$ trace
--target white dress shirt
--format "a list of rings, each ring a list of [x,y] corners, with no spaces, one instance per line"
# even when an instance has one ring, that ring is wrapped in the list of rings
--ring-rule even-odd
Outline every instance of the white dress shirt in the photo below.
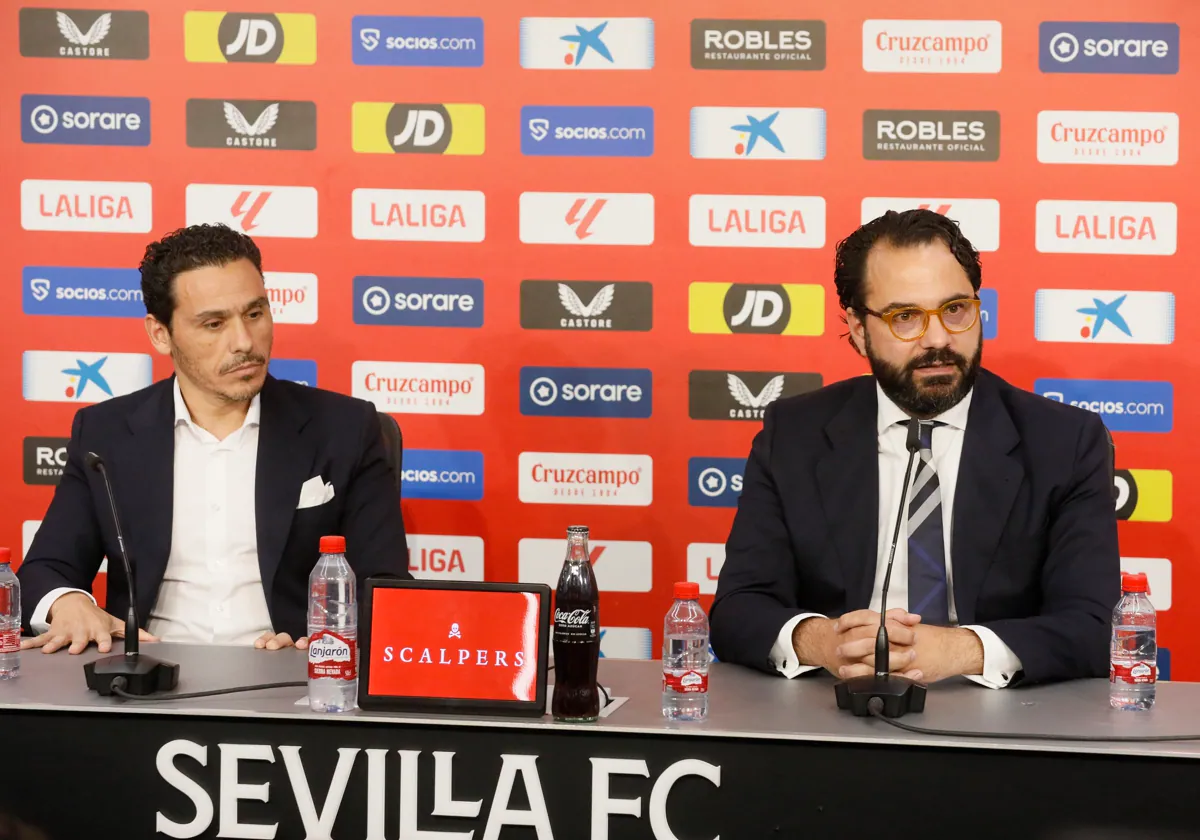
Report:
[[[247,645],[272,628],[258,564],[255,499],[256,469],[261,409],[259,395],[252,399],[242,426],[222,441],[194,423],[176,381],[174,387],[175,410],[172,529],[170,553],[158,594],[145,629],[165,642]],[[51,591],[40,601],[31,618],[31,627],[36,634],[48,630],[47,613],[55,598],[74,589],[62,588]]]
[[[882,604],[882,589],[908,457],[906,444],[908,415],[893,403],[877,384],[879,463],[878,547],[876,568],[870,609],[879,612]],[[933,419],[945,424],[932,429],[932,460],[940,485],[950,622],[957,626],[951,555],[955,490],[972,393],[970,391],[957,405]],[[981,626],[968,625],[964,628],[973,631],[983,644],[984,660],[982,675],[969,675],[969,679],[991,688],[1004,688],[1022,667],[1019,658],[993,631]],[[801,621],[821,614],[805,613],[794,617],[785,624],[771,650],[770,659],[780,673],[790,678],[819,667],[800,665],[792,641],[793,630]],[[888,598],[888,608],[908,608],[908,572],[907,543],[903,530],[897,543]]]

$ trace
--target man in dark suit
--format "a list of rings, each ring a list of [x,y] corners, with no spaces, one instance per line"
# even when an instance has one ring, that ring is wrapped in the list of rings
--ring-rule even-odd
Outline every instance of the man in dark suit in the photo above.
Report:
[[[267,649],[306,645],[308,580],[322,535],[345,535],[348,559],[359,581],[379,573],[409,578],[404,528],[395,478],[386,458],[375,407],[362,400],[275,379],[267,373],[274,331],[259,249],[249,237],[220,225],[195,225],[175,232],[148,246],[141,266],[146,330],[156,351],[172,356],[176,375],[136,392],[81,409],[75,416],[62,478],[19,573],[27,629],[36,635],[21,647],[81,652],[93,641],[103,653],[123,631],[128,604],[127,585],[102,476],[86,467],[86,453],[97,452],[107,464],[137,579],[137,612],[144,640],[253,645]],[[111,558],[106,612],[98,607],[88,591],[105,555]]]
[[[1119,596],[1119,559],[1107,433],[1097,415],[1017,389],[980,367],[982,340],[978,295],[982,277],[977,253],[953,221],[929,210],[889,212],[860,228],[837,247],[835,282],[855,350],[869,361],[873,376],[858,377],[770,405],[752,447],[711,615],[713,647],[719,657],[790,677],[822,667],[842,678],[872,673],[882,589],[908,457],[907,432],[911,418],[919,419],[919,447],[891,576],[888,617],[892,669],[927,683],[962,674],[988,687],[1107,675],[1111,613]]]

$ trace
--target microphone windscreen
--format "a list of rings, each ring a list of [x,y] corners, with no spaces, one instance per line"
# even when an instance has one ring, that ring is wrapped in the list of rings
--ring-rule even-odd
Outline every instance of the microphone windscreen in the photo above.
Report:
[[[96,452],[88,451],[85,456],[85,463],[89,469],[96,470],[103,464],[103,459]]]

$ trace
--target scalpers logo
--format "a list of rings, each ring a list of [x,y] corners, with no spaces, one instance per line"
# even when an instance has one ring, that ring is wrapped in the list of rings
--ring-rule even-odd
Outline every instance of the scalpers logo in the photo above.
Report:
[[[419,664],[445,666],[467,666],[480,667],[523,668],[525,664],[525,652],[521,650],[509,651],[484,648],[469,649],[460,647],[456,649],[423,647],[419,649],[412,646],[388,645],[383,648],[382,662],[387,663],[398,661],[405,664]],[[455,622],[450,625],[447,634],[447,639],[463,639],[464,632],[459,623]]]
[[[520,26],[520,66],[529,69],[589,70],[618,69],[651,69],[654,63],[654,26],[652,20],[643,18],[585,18],[522,18]]]
[[[44,8],[20,8],[19,13],[20,55],[39,57],[97,59],[128,59],[143,60],[147,58],[149,49],[148,14],[144,11],[99,11],[88,9],[55,10]]]

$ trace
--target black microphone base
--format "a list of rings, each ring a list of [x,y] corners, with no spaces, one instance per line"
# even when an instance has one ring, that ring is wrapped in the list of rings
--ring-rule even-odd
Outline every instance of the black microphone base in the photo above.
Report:
[[[897,718],[909,713],[921,713],[925,707],[926,686],[904,677],[893,675],[883,676],[869,675],[836,682],[834,686],[838,709],[849,710],[855,716],[871,716],[867,705],[871,699],[877,697],[881,699],[883,704],[882,714],[886,717]]]
[[[139,653],[131,655],[119,654],[99,659],[85,664],[84,669],[89,690],[95,690],[102,696],[112,696],[114,680],[124,678],[122,690],[130,694],[142,696],[173,689],[178,685],[179,664],[162,661]]]

